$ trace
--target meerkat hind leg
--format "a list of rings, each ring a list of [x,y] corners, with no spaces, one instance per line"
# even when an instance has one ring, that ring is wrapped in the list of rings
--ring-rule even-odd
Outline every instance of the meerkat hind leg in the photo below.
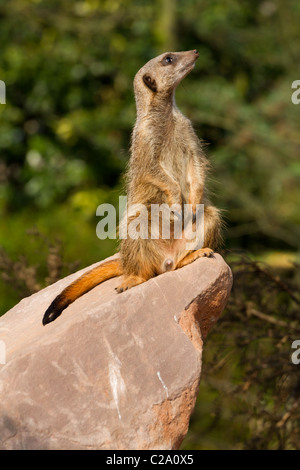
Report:
[[[201,257],[209,257],[213,255],[213,250],[209,248],[204,248],[194,251],[188,252],[186,256],[177,262],[176,267],[176,269],[187,265],[191,263],[197,259]]]
[[[136,286],[146,281],[148,279],[145,279],[139,276],[133,275],[129,275],[128,277],[127,275],[121,284],[121,285],[115,288],[115,291],[116,289],[117,293],[121,293],[127,290],[132,287]]]

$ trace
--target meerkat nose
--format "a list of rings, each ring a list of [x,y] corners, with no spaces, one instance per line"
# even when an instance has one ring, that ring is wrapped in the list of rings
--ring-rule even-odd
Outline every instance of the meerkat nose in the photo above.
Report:
[[[199,55],[199,53],[196,49],[193,51],[195,55]]]

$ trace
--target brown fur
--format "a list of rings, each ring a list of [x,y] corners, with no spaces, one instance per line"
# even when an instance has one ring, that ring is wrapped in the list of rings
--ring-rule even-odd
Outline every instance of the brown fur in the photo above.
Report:
[[[179,268],[202,256],[210,256],[221,240],[221,222],[219,211],[211,205],[205,194],[205,177],[208,166],[201,144],[194,131],[191,123],[178,109],[175,102],[175,89],[184,77],[192,70],[199,55],[196,51],[163,54],[149,61],[135,76],[134,87],[137,111],[137,117],[131,140],[131,157],[127,177],[127,187],[129,212],[133,204],[142,204],[149,208],[151,204],[177,204],[180,208],[186,203],[191,204],[195,213],[196,204],[204,203],[204,248],[196,250],[186,250],[185,239],[179,240],[173,238],[171,225],[171,239],[133,239],[129,237],[120,241],[120,261],[112,261],[98,267],[83,276],[66,288],[53,302],[46,312],[43,320],[44,324],[54,320],[71,302],[106,279],[124,274],[123,280],[116,291],[120,292],[146,281],[152,277],[163,272]],[[128,224],[137,216],[132,214],[128,219]]]

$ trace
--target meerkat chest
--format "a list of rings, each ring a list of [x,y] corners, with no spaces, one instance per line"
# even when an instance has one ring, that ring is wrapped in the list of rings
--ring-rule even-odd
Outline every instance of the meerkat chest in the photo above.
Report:
[[[185,192],[188,188],[188,172],[195,160],[195,146],[193,140],[194,135],[191,135],[189,127],[185,121],[176,122],[173,131],[166,137],[161,154],[161,165],[168,174],[180,184],[183,192]]]
[[[160,161],[162,166],[165,171],[175,179],[179,181],[185,178],[187,168],[190,157],[188,149],[184,148],[177,144],[170,146],[162,152]]]
[[[190,187],[188,177],[188,170],[190,166],[189,162],[190,160],[189,152],[179,146],[167,152],[165,152],[161,161],[161,166],[165,173],[175,181],[178,183],[181,189],[181,192],[185,200],[189,200],[189,195]]]

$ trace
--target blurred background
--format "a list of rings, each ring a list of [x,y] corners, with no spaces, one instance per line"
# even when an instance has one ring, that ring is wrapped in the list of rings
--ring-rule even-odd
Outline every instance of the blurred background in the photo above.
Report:
[[[130,134],[135,120],[135,106],[132,85],[134,75],[145,62],[163,52],[197,49],[200,55],[195,68],[177,90],[176,101],[183,113],[192,120],[197,134],[207,143],[206,150],[212,166],[209,183],[213,202],[223,210],[227,226],[222,254],[233,270],[234,286],[226,311],[206,341],[200,392],[188,435],[182,445],[183,449],[300,449],[299,423],[300,367],[291,362],[292,341],[300,338],[299,314],[300,298],[299,256],[300,242],[300,131],[300,106],[291,102],[293,80],[300,80],[300,3],[296,0],[164,0],[78,0],[71,2],[64,0],[0,0],[0,79],[6,83],[6,104],[0,104],[0,205],[1,219],[0,242],[0,315],[20,300],[73,271],[111,255],[118,247],[114,240],[99,241],[96,236],[96,207],[104,202],[118,205],[118,196],[124,193],[122,175],[129,157]]]

